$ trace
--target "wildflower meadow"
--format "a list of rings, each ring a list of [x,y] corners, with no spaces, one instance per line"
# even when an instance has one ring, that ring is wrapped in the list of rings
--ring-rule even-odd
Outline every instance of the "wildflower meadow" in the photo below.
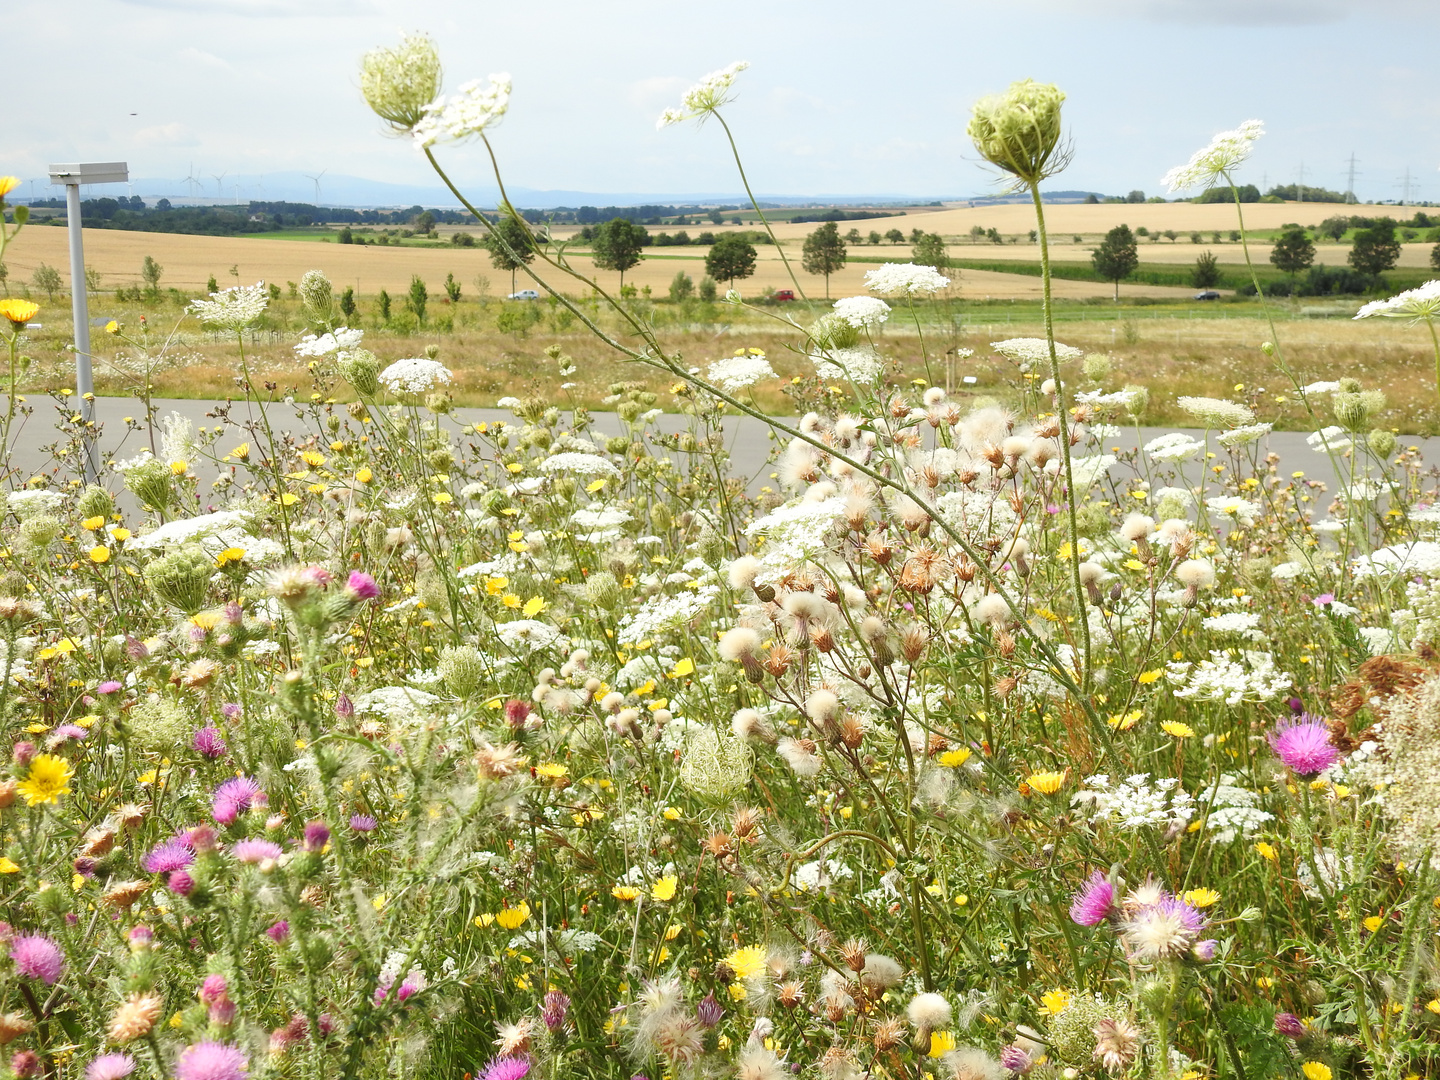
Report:
[[[263,285],[234,287],[192,304],[187,318],[235,341],[255,421],[143,416],[151,449],[86,470],[86,430],[63,395],[54,401],[67,473],[8,476],[0,565],[0,712],[8,759],[0,769],[0,1038],[6,1075],[114,1080],[716,1078],[1414,1078],[1440,1075],[1440,795],[1440,507],[1421,456],[1372,423],[1384,391],[1346,376],[1301,385],[1278,332],[1254,351],[1255,368],[1292,385],[1340,482],[1327,492],[1269,455],[1263,400],[1181,399],[1194,425],[1118,455],[1107,444],[1162,387],[1116,386],[1108,360],[1046,337],[993,342],[1019,408],[896,379],[880,327],[913,317],[948,281],[931,267],[886,264],[816,318],[775,314],[815,376],[795,383],[798,423],[764,416],[750,395],[777,376],[764,352],[672,356],[636,310],[572,270],[562,245],[476,217],[516,249],[522,276],[638,369],[666,373],[667,396],[622,381],[610,388],[623,433],[599,435],[586,411],[535,398],[507,398],[513,421],[458,426],[448,420],[452,371],[435,356],[379,356],[341,319],[329,281],[314,272],[301,285],[313,395],[285,402],[248,378],[246,334],[270,301]],[[512,90],[502,74],[445,93],[436,45],[415,36],[363,58],[363,96],[442,176],[445,144],[475,138],[489,147]],[[1003,183],[1032,197],[1042,258],[1048,258],[1040,184],[1068,160],[1060,89],[1025,80],[976,106],[968,133]],[[722,422],[740,413],[763,419],[778,436],[771,486],[756,494],[729,473]],[[1174,189],[1224,187],[1264,127],[1248,120],[1166,177]],[[744,63],[705,78],[659,124],[707,122],[742,158],[724,114]],[[1404,317],[1434,341],[1440,282],[1361,308],[1355,318]],[[0,300],[12,381],[36,304]],[[10,392],[0,434],[8,453],[18,401]],[[661,409],[688,417],[679,435],[658,431]],[[595,288],[611,322],[571,298]],[[558,347],[536,363],[573,367]]]

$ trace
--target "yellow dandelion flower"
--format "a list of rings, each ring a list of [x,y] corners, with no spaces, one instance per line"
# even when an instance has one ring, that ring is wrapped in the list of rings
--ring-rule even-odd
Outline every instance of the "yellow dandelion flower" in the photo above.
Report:
[[[767,950],[762,944],[739,948],[727,956],[724,961],[738,979],[748,979],[764,973],[767,954]]]
[[[508,584],[508,579],[501,577],[496,576],[487,578],[485,585],[487,595],[496,596],[501,594]]]
[[[692,674],[695,669],[694,661],[690,658],[683,658],[675,664],[669,673],[669,678],[680,678]]]
[[[7,857],[0,857],[0,874],[11,874],[20,872],[21,867]]]
[[[550,762],[538,765],[535,769],[536,776],[548,778],[561,778],[568,775],[568,768],[563,764]]]
[[[632,902],[638,898],[640,894],[640,889],[631,886],[617,885],[611,889],[611,895],[618,900],[625,902]]]
[[[105,519],[101,514],[82,520],[82,528],[88,531],[97,531],[103,528],[105,523]]]
[[[519,608],[522,602],[519,596],[514,594],[505,594],[501,599],[502,604],[508,608]]]
[[[495,915],[495,922],[507,930],[516,930],[531,917],[531,909],[527,902],[523,900],[514,907],[505,907]]]
[[[545,610],[548,606],[547,602],[541,597],[535,596],[526,601],[522,609],[522,614],[527,618],[532,618]]]
[[[17,789],[20,795],[26,799],[27,805],[32,807],[41,803],[58,804],[60,796],[69,794],[68,782],[75,774],[69,762],[55,755],[41,754],[32,759],[27,777],[17,785]]]
[[[0,198],[2,198],[17,187],[21,181],[17,176],[5,175],[7,176],[0,176]]]
[[[928,1056],[932,1058],[940,1058],[956,1049],[956,1041],[953,1033],[947,1030],[932,1032]]]
[[[678,877],[672,874],[661,877],[652,886],[650,895],[655,901],[668,902],[673,899],[676,894],[678,883]]]
[[[1425,1008],[1429,1011],[1440,1016],[1440,998],[1435,998],[1426,1003]]]
[[[1210,907],[1219,901],[1220,895],[1216,890],[1202,887],[1185,891],[1181,895],[1181,899],[1192,906],[1198,908]]]
[[[1182,739],[1193,737],[1195,733],[1193,729],[1189,725],[1176,721],[1166,721],[1161,724],[1162,730],[1166,733],[1177,739]]]
[[[107,322],[105,326],[105,332],[113,335],[119,333],[119,323],[115,320],[112,319]]]
[[[961,747],[943,752],[936,759],[939,765],[948,768],[958,768],[964,766],[972,756],[972,751],[968,748]]]
[[[1278,860],[1278,853],[1276,848],[1267,842],[1261,841],[1257,841],[1254,846],[1256,851],[1262,858],[1273,862]]]
[[[1067,774],[1063,772],[1043,772],[1031,774],[1026,781],[1027,785],[1033,790],[1047,795],[1056,793],[1064,784]]]
[[[1384,922],[1383,918],[1379,916],[1371,916],[1363,919],[1363,926],[1369,933],[1374,934],[1380,929]]]
[[[1130,730],[1143,716],[1142,710],[1136,709],[1124,714],[1111,714],[1108,718],[1109,725],[1120,730]]]
[[[108,562],[110,558],[110,549],[102,544],[91,548],[88,554],[90,561],[96,564],[102,564]]]
[[[17,298],[7,298],[0,301],[0,315],[16,326],[22,326],[29,322],[39,311],[39,306],[29,301]]]
[[[1307,1061],[1302,1066],[1302,1073],[1306,1080],[1332,1080],[1332,1070],[1325,1064],[1313,1061]]]
[[[606,482],[605,478],[601,478],[593,481],[586,485],[585,491],[592,494],[603,488]]]
[[[301,458],[306,464],[312,468],[317,468],[321,467],[326,463],[326,459],[323,454],[313,450],[307,450],[301,454]]]
[[[1046,1015],[1057,1016],[1067,1008],[1071,1000],[1070,994],[1062,989],[1045,992],[1040,999],[1040,1011]]]
[[[1140,673],[1136,678],[1137,683],[1144,685],[1152,684],[1162,677],[1164,673],[1164,669],[1154,669]]]
[[[123,542],[129,539],[132,534],[128,529],[122,527],[111,529],[111,537],[118,542]]]

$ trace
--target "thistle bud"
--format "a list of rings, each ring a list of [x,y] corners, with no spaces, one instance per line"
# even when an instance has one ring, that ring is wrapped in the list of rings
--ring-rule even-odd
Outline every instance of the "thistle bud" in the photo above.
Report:
[[[1068,161],[1068,156],[1061,144],[1061,106],[1066,97],[1057,87],[1028,80],[1014,82],[1004,94],[987,97],[976,104],[967,130],[982,156],[1026,185],[1035,185],[1062,169]]]

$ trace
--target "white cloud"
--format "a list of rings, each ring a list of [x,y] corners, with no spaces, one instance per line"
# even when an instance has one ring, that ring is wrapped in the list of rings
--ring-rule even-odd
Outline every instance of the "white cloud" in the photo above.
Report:
[[[658,112],[668,106],[678,106],[681,97],[691,84],[687,80],[673,76],[653,76],[630,83],[626,91],[627,98],[631,104],[637,107]]]
[[[1042,6],[1069,14],[1107,17],[1138,18],[1156,21],[1218,26],[1246,26],[1250,27],[1320,25],[1343,21],[1353,15],[1422,13],[1429,0],[1037,0]]]
[[[376,13],[377,8],[373,0],[121,0],[129,5],[176,11],[195,16],[227,15],[248,18],[320,18],[351,17]]]
[[[177,54],[180,59],[194,62],[207,67],[230,70],[232,66],[229,62],[212,53],[189,45]]]
[[[183,124],[176,122],[143,128],[136,132],[133,138],[136,145],[144,147],[162,147],[173,148],[194,147],[200,144],[200,139]]]

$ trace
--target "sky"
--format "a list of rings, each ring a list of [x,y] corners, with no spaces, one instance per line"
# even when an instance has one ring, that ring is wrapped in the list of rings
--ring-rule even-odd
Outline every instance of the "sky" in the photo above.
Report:
[[[1361,199],[1401,199],[1408,167],[1411,200],[1440,201],[1440,25],[1434,0],[914,0],[894,5],[856,0],[784,0],[745,6],[607,0],[86,0],[33,0],[15,7],[7,51],[7,123],[0,132],[0,172],[42,180],[49,162],[126,160],[134,177],[198,177],[320,170],[394,183],[435,184],[423,158],[404,141],[385,136],[358,91],[357,64],[364,51],[418,29],[434,36],[446,67],[446,90],[497,71],[515,80],[510,112],[492,138],[507,183],[534,189],[673,194],[741,190],[722,130],[713,125],[655,129],[655,118],[701,76],[740,58],[750,61],[727,112],[756,192],[802,196],[834,194],[947,198],[982,194],[996,186],[964,133],[975,100],[1024,77],[1060,85],[1075,158],[1050,188],[1159,194],[1159,177],[1221,131],[1254,117],[1268,128],[1241,180],[1311,184],[1343,191],[1352,152]],[[489,163],[474,145],[440,149],[442,161],[461,185],[489,189]]]

